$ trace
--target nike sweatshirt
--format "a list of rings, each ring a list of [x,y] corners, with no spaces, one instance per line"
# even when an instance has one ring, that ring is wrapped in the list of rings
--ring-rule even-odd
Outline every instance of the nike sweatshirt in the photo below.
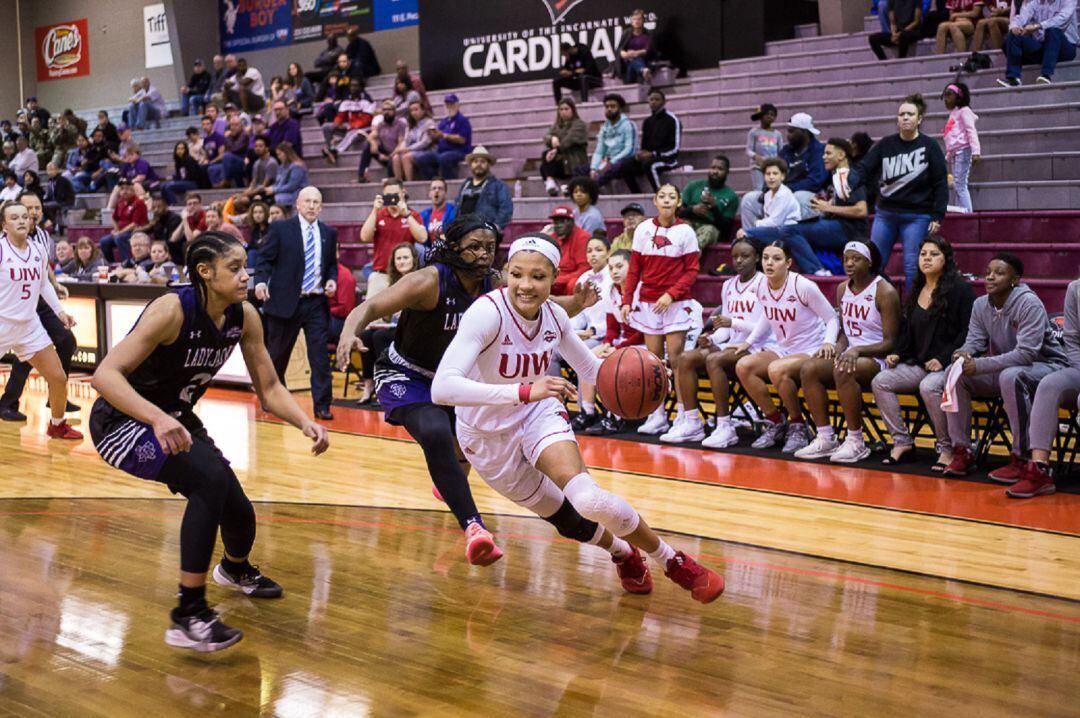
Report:
[[[921,133],[914,140],[906,141],[897,134],[886,136],[875,144],[860,163],[862,170],[860,177],[879,177],[879,193],[876,206],[881,209],[906,214],[930,214],[932,221],[940,221],[945,215],[949,195],[945,155],[935,139]]]

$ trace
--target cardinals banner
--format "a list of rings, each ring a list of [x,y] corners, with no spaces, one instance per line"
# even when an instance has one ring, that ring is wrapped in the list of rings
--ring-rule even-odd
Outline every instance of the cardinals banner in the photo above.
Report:
[[[90,63],[87,18],[35,28],[35,37],[37,64],[37,78],[38,82],[90,75]]]

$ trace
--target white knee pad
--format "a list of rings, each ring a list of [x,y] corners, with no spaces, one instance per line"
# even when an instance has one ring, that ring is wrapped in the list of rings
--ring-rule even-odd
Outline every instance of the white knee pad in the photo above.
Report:
[[[638,514],[625,499],[599,487],[587,473],[581,473],[572,478],[564,488],[565,495],[581,515],[587,519],[595,521],[606,528],[619,538],[625,536],[636,530],[640,520]]]

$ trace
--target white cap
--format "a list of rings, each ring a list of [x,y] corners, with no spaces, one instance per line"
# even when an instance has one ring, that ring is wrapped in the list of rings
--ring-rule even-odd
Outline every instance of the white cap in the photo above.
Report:
[[[812,118],[809,114],[800,112],[793,115],[789,123],[789,126],[805,130],[816,136],[820,134],[820,131],[814,127]]]

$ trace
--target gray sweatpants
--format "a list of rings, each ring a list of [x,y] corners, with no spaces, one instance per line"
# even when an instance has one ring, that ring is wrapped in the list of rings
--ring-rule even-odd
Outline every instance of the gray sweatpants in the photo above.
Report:
[[[914,444],[909,428],[903,420],[897,394],[918,391],[923,400],[936,437],[935,447],[938,453],[946,452],[951,446],[945,414],[940,407],[942,393],[944,385],[944,372],[928,372],[918,365],[900,364],[893,368],[882,370],[872,379],[871,388],[878,408],[896,447],[906,447]]]
[[[1031,413],[1031,399],[1040,380],[1061,367],[1038,362],[1031,365],[1010,367],[1000,372],[961,377],[957,384],[955,395],[959,408],[958,412],[947,414],[950,439],[954,445],[971,446],[972,397],[988,398],[1001,395],[1007,416],[1012,439],[1012,453],[1023,457],[1027,454]]]
[[[1050,451],[1059,426],[1059,408],[1077,402],[1080,397],[1080,368],[1069,367],[1054,372],[1044,377],[1038,384],[1031,410],[1029,441],[1031,449]]]

